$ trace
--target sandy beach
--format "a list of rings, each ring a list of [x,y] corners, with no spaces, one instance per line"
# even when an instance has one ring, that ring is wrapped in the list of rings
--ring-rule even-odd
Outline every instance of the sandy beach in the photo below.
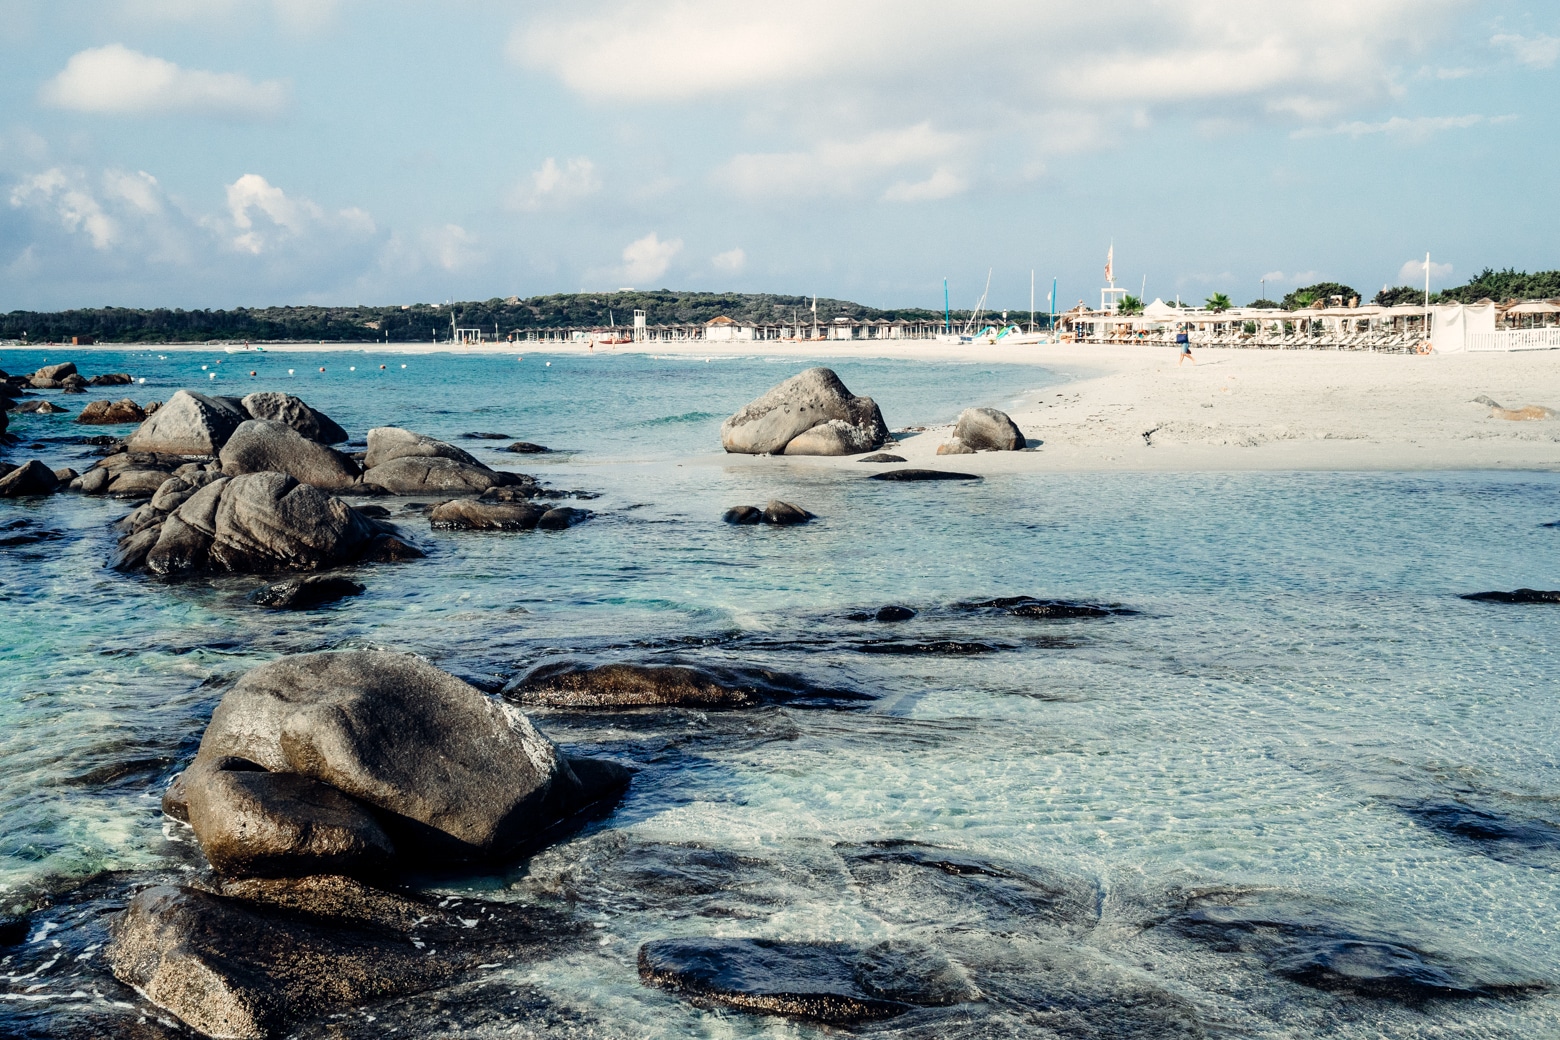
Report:
[[[1032,444],[1025,452],[937,457],[952,427],[906,428],[915,417],[886,415],[899,441],[889,449],[917,463],[976,472],[1136,470],[1150,471],[1301,470],[1560,469],[1560,420],[1514,421],[1495,418],[1473,398],[1485,396],[1510,409],[1536,405],[1560,409],[1560,355],[1549,352],[1417,356],[1321,351],[1198,350],[1195,363],[1178,364],[1173,348],[1060,344],[1020,348],[909,341],[850,345],[833,342],[665,343],[590,348],[571,344],[482,345],[459,353],[507,355],[637,353],[710,357],[887,358],[1041,365],[1066,381],[1005,405]],[[364,353],[435,356],[451,352],[429,343],[369,345]],[[266,347],[269,353],[323,353],[354,349],[348,344],[297,344]],[[854,466],[852,459],[796,458],[787,461],[798,466]],[[215,352],[208,343],[140,347],[160,351]],[[950,407],[1001,402],[949,401]],[[871,386],[851,387],[870,396]]]

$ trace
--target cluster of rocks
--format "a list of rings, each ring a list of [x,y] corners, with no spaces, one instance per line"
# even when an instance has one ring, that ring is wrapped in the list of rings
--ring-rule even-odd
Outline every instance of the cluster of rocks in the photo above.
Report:
[[[52,471],[45,463],[35,459],[19,465],[0,462],[0,498],[29,497],[53,494],[64,487],[77,476],[75,471],[67,468]]]
[[[392,888],[406,871],[446,871],[511,859],[554,839],[575,819],[610,806],[629,784],[629,771],[609,761],[571,757],[538,732],[520,711],[413,656],[372,650],[288,656],[251,670],[223,697],[207,727],[193,762],[169,787],[162,804],[167,815],[185,822],[218,876],[213,880],[143,889],[116,923],[109,957],[114,975],[193,1027],[212,1036],[261,1037],[367,1000],[428,989],[457,973],[579,926],[555,915],[472,900],[457,912]]]
[[[871,398],[853,396],[831,368],[812,368],[788,379],[738,411],[723,423],[721,430],[723,446],[728,453],[831,456],[854,455],[878,450],[890,437],[879,408]]]
[[[133,384],[132,376],[122,373],[102,374],[88,378],[82,376],[74,363],[66,362],[43,366],[30,375],[10,376],[0,373],[0,379],[23,390],[59,390],[69,393],[84,393],[90,387],[101,387]]]
[[[722,516],[724,522],[737,525],[755,525],[761,523],[780,526],[802,524],[816,518],[814,514],[798,506],[779,500],[771,500],[764,508],[748,505],[736,506],[729,509]]]

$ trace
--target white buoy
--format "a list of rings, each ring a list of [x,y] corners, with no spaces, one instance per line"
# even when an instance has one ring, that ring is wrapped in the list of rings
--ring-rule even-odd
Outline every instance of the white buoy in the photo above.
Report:
[[[403,369],[407,369],[407,365],[403,363],[400,367]]]
[[[209,373],[209,379],[213,379],[213,381],[216,377],[216,373],[212,372],[213,373]]]
[[[208,365],[202,365],[201,368],[204,371],[208,369]]]
[[[355,366],[349,366],[349,371],[355,371]]]
[[[289,368],[291,369],[288,369],[288,373],[290,376],[294,374],[294,369]]]
[[[550,367],[551,366],[551,362],[547,362],[545,363],[546,367]]]
[[[143,385],[147,382],[146,381],[145,377],[141,377],[138,382]]]

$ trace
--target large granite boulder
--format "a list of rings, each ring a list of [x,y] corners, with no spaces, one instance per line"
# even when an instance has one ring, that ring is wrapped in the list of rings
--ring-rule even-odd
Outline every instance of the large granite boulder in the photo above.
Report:
[[[460,448],[439,440],[395,427],[381,427],[368,431],[363,482],[393,494],[481,494],[492,488],[516,484],[526,479],[520,475],[493,470]]]
[[[317,488],[280,473],[270,472],[215,478],[185,497],[183,487],[170,487],[170,498],[180,498],[176,509],[163,513],[149,503],[135,514],[110,565],[121,570],[143,569],[163,578],[180,578],[208,572],[259,573],[321,570],[363,560],[406,558],[421,554],[400,540],[393,525],[367,516]]]
[[[1006,413],[992,408],[970,408],[963,411],[958,418],[953,435],[956,441],[972,451],[1021,450],[1026,446],[1025,436]]]
[[[293,426],[280,421],[264,419],[252,419],[239,424],[218,453],[223,472],[230,475],[270,472],[285,473],[302,483],[329,489],[345,488],[357,482],[361,471],[352,459],[316,440],[307,438]]]
[[[75,421],[80,424],[99,425],[136,423],[144,421],[147,413],[134,401],[126,397],[116,402],[104,400],[92,401],[85,405]]]
[[[0,498],[40,496],[52,494],[60,488],[60,482],[55,472],[39,460],[32,460],[13,468],[0,464],[6,471],[0,477]]]
[[[469,499],[457,499],[437,505],[429,514],[430,524],[434,529],[465,530],[533,530],[548,510],[527,501],[507,502],[476,501]]]
[[[378,427],[368,431],[364,467],[371,469],[399,458],[441,458],[472,466],[486,468],[478,459],[458,447],[425,435],[395,427]]]
[[[557,953],[562,944],[576,942],[582,930],[580,923],[540,908],[464,898],[455,905],[406,893],[380,891],[343,877],[323,876],[297,880],[249,879],[219,882],[214,891],[160,884],[137,892],[115,922],[108,957],[115,976],[201,1034],[248,1040],[290,1034],[300,1025],[393,996],[419,993],[445,984],[480,965]]]
[[[180,390],[137,428],[126,441],[131,452],[151,452],[176,455],[216,455],[235,430],[250,417],[236,400]]]
[[[814,455],[851,455],[876,450],[888,439],[888,430],[878,407],[870,398],[853,396],[832,370],[820,367],[807,370],[785,381],[737,412],[722,425],[722,440],[725,450],[732,453]]]
[[[38,381],[51,382],[58,382],[70,376],[79,374],[76,365],[70,361],[41,367],[32,374],[31,378],[35,385]]]
[[[353,870],[389,860],[381,844],[393,843],[399,862],[445,863],[506,856],[539,843],[562,821],[626,787],[627,772],[609,763],[567,759],[520,711],[413,656],[377,651],[348,651],[287,656],[247,672],[219,703],[183,783],[186,816],[216,866],[261,862],[269,873],[317,873],[322,859],[336,857]],[[297,780],[260,780],[234,771],[233,759],[275,776],[295,776]],[[236,848],[231,817],[241,814],[265,822],[239,834]],[[311,845],[314,821],[324,821],[326,833]],[[369,823],[377,822],[388,838],[380,843]]]
[[[347,432],[330,418],[294,396],[278,392],[257,392],[245,396],[241,402],[244,411],[253,419],[280,422],[292,427],[301,435],[320,444],[335,444],[348,440]]]

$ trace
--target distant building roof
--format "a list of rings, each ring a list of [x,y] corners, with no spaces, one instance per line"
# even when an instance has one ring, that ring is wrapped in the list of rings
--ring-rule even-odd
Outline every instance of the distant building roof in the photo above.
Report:
[[[706,322],[706,326],[723,325],[737,325],[736,321],[724,315],[720,315]]]

